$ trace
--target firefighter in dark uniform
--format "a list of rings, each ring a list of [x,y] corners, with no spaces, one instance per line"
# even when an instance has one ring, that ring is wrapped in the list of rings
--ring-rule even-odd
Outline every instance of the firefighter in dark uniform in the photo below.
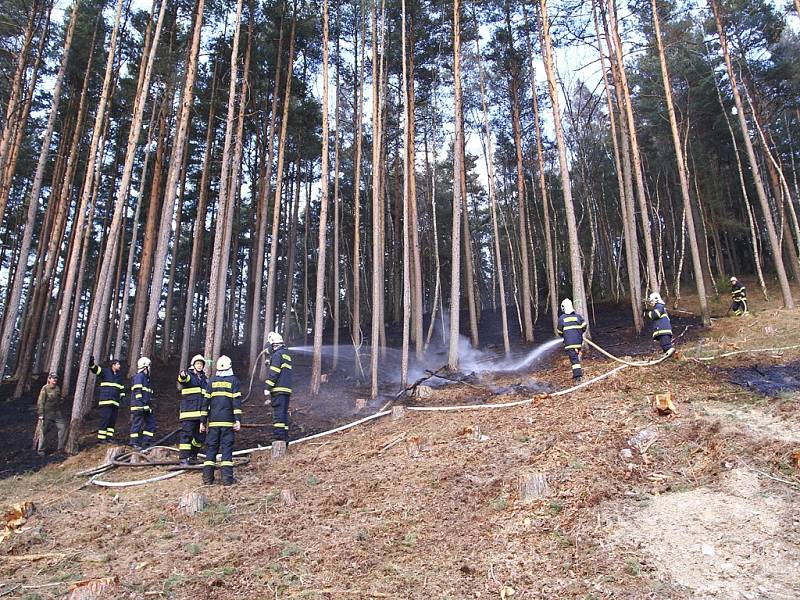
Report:
[[[93,355],[88,364],[88,369],[100,379],[100,388],[98,405],[100,412],[100,420],[97,437],[99,443],[113,443],[115,432],[115,425],[120,404],[124,396],[124,381],[119,360],[112,359],[108,367],[101,367],[95,363]]]
[[[146,448],[152,443],[155,430],[155,418],[151,403],[154,391],[151,387],[149,370],[151,363],[150,359],[145,356],[137,360],[137,372],[131,380],[131,410],[132,422],[130,436],[130,441],[135,450]]]
[[[675,349],[673,346],[673,334],[670,319],[664,301],[659,294],[654,292],[649,295],[648,302],[650,308],[644,310],[644,316],[652,321],[653,332],[652,333],[652,338],[659,342],[662,350],[668,357],[675,353]]]
[[[239,431],[242,412],[242,402],[239,379],[233,374],[231,359],[223,355],[217,360],[216,375],[208,380],[204,420],[201,424],[201,432],[207,432],[203,472],[203,483],[209,485],[214,482],[215,462],[217,454],[221,454],[220,467],[223,485],[230,485],[234,484],[233,471],[234,432]]]
[[[569,299],[564,299],[561,304],[561,313],[558,320],[557,334],[563,338],[564,349],[568,356],[571,363],[573,380],[579,381],[583,377],[583,373],[580,358],[580,352],[583,345],[583,336],[587,326],[585,319],[579,314],[574,311],[573,302]]]
[[[205,358],[198,354],[192,358],[191,367],[179,373],[177,380],[181,387],[181,396],[179,418],[181,429],[179,447],[181,466],[198,464],[197,455],[205,440],[205,436],[200,431],[200,426],[205,415],[207,378],[204,371],[205,365]]]
[[[281,335],[276,332],[270,332],[267,337],[270,352],[269,371],[264,394],[270,398],[264,402],[269,402],[273,410],[272,440],[288,442],[289,427],[288,422],[288,408],[292,390],[292,358],[285,346]]]
[[[748,312],[746,293],[746,289],[744,285],[740,283],[736,277],[730,277],[732,302],[730,309],[737,316],[742,316]]]

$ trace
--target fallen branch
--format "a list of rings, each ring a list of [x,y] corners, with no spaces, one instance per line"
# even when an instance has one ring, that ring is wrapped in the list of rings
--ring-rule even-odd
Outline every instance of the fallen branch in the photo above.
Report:
[[[426,370],[427,375],[417,380],[407,387],[399,392],[395,395],[394,400],[396,400],[405,395],[410,391],[412,392],[416,390],[416,388],[424,382],[434,377],[440,377],[440,373],[448,368],[445,365],[434,371]]]
[[[32,561],[30,562],[51,558],[57,558],[62,559],[66,557],[67,555],[63,553],[43,553],[41,554],[15,555],[2,555],[0,558],[11,561]]]

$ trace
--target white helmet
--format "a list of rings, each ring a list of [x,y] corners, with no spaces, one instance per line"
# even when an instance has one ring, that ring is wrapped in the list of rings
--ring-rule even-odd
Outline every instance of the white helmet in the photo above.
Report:
[[[279,345],[283,344],[283,339],[281,335],[274,331],[268,332],[267,340],[268,344],[273,345]]]
[[[735,276],[731,276],[730,279],[730,281],[732,284],[737,282],[738,281],[736,277]]]
[[[218,372],[222,371],[226,371],[232,368],[232,363],[230,358],[225,355],[221,355],[217,360],[216,367],[216,371]]]
[[[571,299],[567,298],[561,302],[561,309],[564,314],[570,314],[574,313],[574,308]]]
[[[142,357],[138,359],[137,364],[137,368],[140,372],[141,371],[150,367],[151,363],[151,360],[147,357]]]
[[[193,366],[198,361],[202,362],[205,367],[206,361],[203,355],[197,354],[196,355],[192,357],[190,364]]]
[[[664,302],[660,295],[656,292],[654,292],[649,295],[648,300],[651,305],[654,306],[657,304],[661,303],[663,304]]]

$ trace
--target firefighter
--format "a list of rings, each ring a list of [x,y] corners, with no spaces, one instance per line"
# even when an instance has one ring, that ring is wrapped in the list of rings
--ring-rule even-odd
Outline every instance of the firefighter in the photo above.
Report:
[[[559,336],[563,337],[564,349],[568,356],[571,363],[573,378],[576,381],[581,381],[583,374],[580,358],[580,352],[583,345],[583,336],[587,326],[585,319],[575,311],[571,300],[567,298],[562,301],[561,306],[561,313],[558,320],[558,324],[556,332]]]
[[[47,445],[47,437],[53,425],[57,428],[58,442],[57,449],[60,453],[63,449],[66,439],[67,427],[61,410],[62,396],[56,373],[50,372],[48,377],[46,385],[42,387],[38,397],[37,408],[40,431],[37,448],[38,456],[44,456]]]
[[[202,355],[198,354],[191,359],[191,367],[180,372],[177,379],[181,387],[181,396],[179,418],[181,429],[179,448],[181,465],[185,466],[198,464],[197,455],[205,440],[205,436],[199,430],[204,416],[207,379],[204,369],[206,364],[205,359]]]
[[[744,285],[740,283],[736,277],[730,277],[732,302],[729,311],[733,311],[736,316],[742,316],[748,312],[746,293],[746,289]]]
[[[204,416],[200,426],[200,432],[207,432],[206,439],[205,458],[203,469],[203,483],[208,486],[214,482],[215,463],[217,452],[221,454],[220,467],[223,485],[230,485],[234,484],[233,471],[233,458],[234,432],[239,431],[242,412],[242,403],[239,379],[233,374],[231,359],[223,355],[217,360],[216,375],[207,381]]]
[[[151,402],[154,394],[150,381],[150,358],[142,357],[137,360],[137,372],[131,380],[131,408],[132,422],[130,436],[130,442],[134,449],[138,451],[148,447],[152,443],[156,425]]]
[[[120,360],[112,359],[108,367],[101,367],[95,363],[95,359],[92,355],[88,366],[89,370],[100,379],[100,388],[98,405],[100,412],[100,420],[97,437],[99,443],[113,443],[115,432],[115,425],[120,404],[125,394]]]
[[[264,393],[269,398],[265,401],[265,405],[269,403],[273,410],[272,441],[282,441],[288,443],[288,408],[292,390],[292,358],[285,346],[281,335],[275,331],[268,333],[267,340],[270,354],[269,367],[269,372]]]
[[[653,329],[652,338],[660,343],[662,351],[668,356],[675,354],[675,349],[673,346],[673,334],[670,319],[664,301],[659,294],[654,292],[649,295],[648,299],[649,309],[645,308],[644,312],[644,316],[652,321]]]

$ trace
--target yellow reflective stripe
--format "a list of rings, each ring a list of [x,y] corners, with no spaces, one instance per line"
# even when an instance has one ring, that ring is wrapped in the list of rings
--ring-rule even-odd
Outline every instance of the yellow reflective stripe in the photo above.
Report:
[[[273,422],[273,427],[278,428],[283,428],[288,426],[284,423],[280,422],[275,422],[274,424]]]
[[[131,386],[131,390],[143,388],[143,385],[141,384],[134,384]]]
[[[275,384],[275,382],[271,380],[266,380],[266,384],[270,386],[274,386]]]
[[[670,330],[662,329],[664,330],[657,330],[653,332],[653,337],[666,334],[672,335],[672,331]]]
[[[132,411],[139,411],[147,409],[148,408],[150,408],[146,406],[132,406],[130,407]]]
[[[239,415],[243,414],[243,413],[242,409],[234,409],[233,412],[234,415]]]
[[[290,355],[286,354],[282,354],[282,358],[286,360],[291,361],[292,359]]]
[[[188,375],[184,378],[179,375],[177,379],[178,382],[182,384],[184,383],[188,383],[190,381],[190,377]]]
[[[241,392],[234,392],[236,393],[231,392],[221,391],[218,390],[211,393],[211,397],[220,397],[237,398],[241,397]]]
[[[573,364],[572,367],[573,370],[577,370],[582,368],[580,363],[576,364]]]
[[[109,405],[119,407],[119,402],[115,400],[106,399],[104,400],[100,400],[98,404],[100,406],[105,406]]]
[[[278,372],[280,372],[280,367],[277,367],[273,365],[270,365],[270,369],[273,371]]]
[[[216,381],[212,382],[212,388],[217,388],[232,389],[232,384],[231,382],[223,381]]]
[[[131,432],[133,433],[130,433],[130,437],[133,438],[137,438],[139,437],[139,433],[135,432]]]
[[[274,392],[282,392],[291,393],[291,388],[285,387],[275,387],[271,390]]]
[[[566,344],[565,349],[578,349],[582,348],[582,345],[580,344],[576,344],[578,345],[567,345]]]
[[[202,388],[198,387],[188,387],[190,388],[185,388],[181,390],[181,394],[183,395],[202,394],[203,392]]]
[[[234,462],[232,461],[226,461],[222,460],[224,461],[220,461],[220,465],[224,467],[229,466],[234,466]]]
[[[564,317],[564,322],[577,322],[578,320],[579,319],[575,316]]]
[[[92,372],[96,375],[100,375],[102,371],[100,366],[99,365],[95,365],[89,370]]]
[[[105,382],[105,381],[100,383],[101,388],[102,387],[113,387],[121,389],[124,389],[124,385],[112,382]]]
[[[144,431],[141,433],[145,436],[147,436],[151,437],[155,434],[153,432],[145,431]]]
[[[208,423],[208,427],[233,427],[234,423],[232,422],[221,422],[217,421],[219,422],[210,422]]]
[[[179,450],[191,450],[192,446],[191,444],[190,444],[183,443],[179,444]]]
[[[203,466],[215,466],[215,462],[210,460],[206,460],[205,462],[204,460]]]
[[[564,330],[566,330],[583,329],[583,325],[572,325],[568,326],[566,326],[565,325]]]
[[[198,448],[202,447],[203,444],[195,439],[192,439],[191,446],[197,447]]]
[[[284,363],[281,366],[281,368],[292,369],[292,366],[290,364]]]
[[[179,417],[181,419],[187,419],[200,418],[204,416],[203,411],[188,411],[184,412],[180,412]]]
[[[563,335],[563,330],[559,329],[556,330],[558,335]]]

